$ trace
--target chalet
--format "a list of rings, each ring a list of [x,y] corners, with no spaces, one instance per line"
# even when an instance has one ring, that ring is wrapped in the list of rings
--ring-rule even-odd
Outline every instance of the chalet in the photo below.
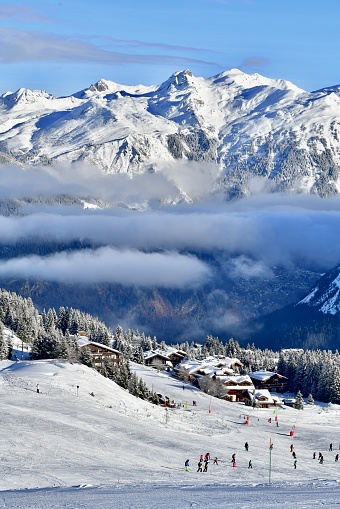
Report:
[[[256,389],[266,389],[270,391],[279,392],[286,392],[287,388],[288,380],[287,378],[279,374],[274,372],[264,371],[257,371],[249,374],[250,377]]]
[[[169,357],[160,351],[156,350],[149,350],[151,351],[144,352],[144,362],[146,366],[150,366],[156,368],[170,369],[174,366],[173,365]]]
[[[88,349],[90,353],[93,365],[97,370],[101,368],[103,364],[104,359],[114,364],[119,364],[120,360],[121,353],[119,351],[100,343],[93,342],[83,338],[77,340],[78,348],[80,352],[84,348]]]
[[[261,408],[268,408],[280,404],[280,400],[276,397],[271,395],[268,389],[258,390],[254,390],[252,391],[248,390],[244,401],[246,405]]]
[[[173,348],[169,348],[163,352],[170,360],[173,365],[174,366],[175,366],[183,361],[186,357],[186,352],[182,350]]]
[[[245,402],[248,396],[248,391],[254,391],[254,386],[249,376],[245,375],[246,376],[225,376],[219,377],[223,384],[226,390],[226,394],[225,399],[232,402]]]
[[[231,375],[239,372],[242,365],[238,359],[219,356],[212,356],[202,360],[185,360],[178,365],[176,367],[174,371],[182,376],[186,374],[187,378],[193,382],[199,378],[207,376],[209,377]]]

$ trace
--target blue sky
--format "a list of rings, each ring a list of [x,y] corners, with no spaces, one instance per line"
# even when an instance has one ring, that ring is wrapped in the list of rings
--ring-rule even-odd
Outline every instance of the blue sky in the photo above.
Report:
[[[174,71],[189,69],[197,76],[210,77],[235,66],[247,73],[257,72],[271,78],[285,79],[306,90],[310,91],[340,83],[340,31],[338,25],[340,18],[340,0],[334,0],[248,0],[22,0],[0,1],[0,94],[20,88],[42,89],[59,96],[72,94],[103,78],[127,85],[142,83],[146,85],[163,83]]]

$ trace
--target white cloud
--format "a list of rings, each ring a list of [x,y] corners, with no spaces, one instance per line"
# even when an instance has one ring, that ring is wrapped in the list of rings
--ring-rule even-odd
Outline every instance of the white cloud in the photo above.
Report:
[[[0,62],[7,63],[15,63],[28,61],[43,62],[51,61],[71,63],[75,62],[82,63],[92,62],[110,65],[135,64],[166,65],[186,66],[191,64],[212,65],[217,64],[203,60],[187,58],[174,55],[151,55],[127,53],[103,49],[88,41],[66,36],[36,31],[35,32],[11,28],[0,28]]]
[[[0,277],[5,278],[11,277],[40,278],[49,281],[56,281],[71,284],[75,283],[80,284],[114,283],[129,286],[181,288],[196,287],[207,281],[210,276],[210,269],[202,262],[192,256],[186,256],[175,253],[145,253],[132,250],[125,250],[121,251],[107,247],[94,250],[86,250],[67,253],[60,253],[44,257],[32,256],[16,258],[0,263]]]

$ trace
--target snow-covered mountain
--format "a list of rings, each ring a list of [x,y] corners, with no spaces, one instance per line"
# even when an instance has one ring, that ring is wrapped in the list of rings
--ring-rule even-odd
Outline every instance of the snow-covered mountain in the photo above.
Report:
[[[333,269],[322,276],[316,283],[305,297],[296,304],[299,305],[306,305],[314,308],[321,312],[321,313],[333,315],[339,314],[340,308],[340,264]]]
[[[270,181],[272,190],[290,189],[324,196],[338,193],[340,189],[340,87],[336,86],[309,93],[284,80],[272,80],[257,74],[248,75],[235,68],[208,79],[193,76],[188,70],[175,73],[161,85],[149,86],[125,86],[103,79],[86,89],[70,96],[57,98],[45,92],[21,89],[14,93],[7,92],[0,97],[0,162],[23,165],[52,164],[56,162],[81,161],[94,165],[107,172],[139,173],[161,171],[164,166],[184,160],[210,162],[217,165],[218,171],[215,186],[224,190],[229,197],[245,194],[249,191],[247,183],[255,177],[262,177]]]

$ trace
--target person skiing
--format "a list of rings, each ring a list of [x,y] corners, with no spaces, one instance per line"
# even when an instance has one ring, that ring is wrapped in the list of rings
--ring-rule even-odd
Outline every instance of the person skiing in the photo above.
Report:
[[[210,453],[206,453],[205,457],[205,461],[209,461],[210,459]]]
[[[320,453],[319,451],[318,460],[320,460],[321,459],[322,455],[321,451]]]
[[[245,449],[248,453],[249,446],[248,442],[246,442],[244,448],[245,446]]]
[[[296,454],[294,450],[292,453],[293,458],[296,459]]]
[[[335,459],[336,462],[338,462],[339,458],[339,454],[336,454]]]
[[[295,458],[294,465],[294,469],[298,468],[297,467],[297,461]]]
[[[199,459],[197,472],[202,472],[202,468],[203,462],[200,460]]]
[[[319,463],[322,464],[323,464],[324,460],[322,453],[321,456],[319,460]]]
[[[269,417],[268,422],[271,423],[272,421],[271,417],[270,419]]]
[[[252,470],[252,460],[249,460],[248,465],[248,469],[251,468]]]
[[[205,459],[204,463],[204,467],[203,472],[207,472],[208,471],[208,467],[209,461],[208,459]]]
[[[38,383],[36,386],[36,392],[39,393],[40,393],[40,388]]]
[[[290,446],[290,452],[292,453],[294,450],[294,446],[292,443]]]
[[[215,457],[213,464],[217,464],[218,466],[218,457]]]
[[[329,451],[332,451],[332,443],[330,443],[329,447]]]
[[[316,459],[316,452],[314,452],[313,455],[313,459]]]
[[[189,471],[189,460],[188,458],[185,462],[185,470],[188,471]]]

